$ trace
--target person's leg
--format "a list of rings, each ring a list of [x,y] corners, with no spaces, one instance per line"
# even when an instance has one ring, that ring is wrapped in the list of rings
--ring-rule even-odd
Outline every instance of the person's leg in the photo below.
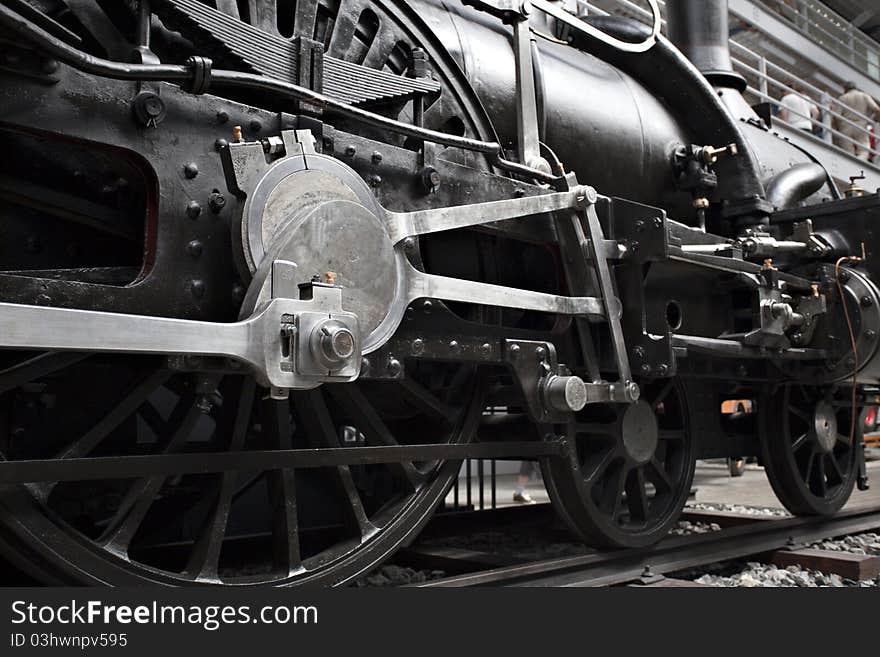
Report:
[[[525,487],[527,486],[530,479],[536,470],[536,463],[533,461],[522,461],[513,496],[513,501],[520,503],[535,503],[529,494],[525,492]]]

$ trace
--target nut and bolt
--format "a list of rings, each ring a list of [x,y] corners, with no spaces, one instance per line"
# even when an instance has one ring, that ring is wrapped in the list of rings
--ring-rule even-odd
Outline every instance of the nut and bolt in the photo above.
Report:
[[[521,351],[520,345],[513,344],[508,347],[508,353],[510,356],[510,358],[514,360],[519,358]]]
[[[580,411],[587,403],[587,390],[585,382],[578,376],[550,376],[545,382],[542,389],[544,403],[552,409],[565,412],[572,411]]]
[[[442,178],[439,172],[433,167],[428,166],[428,167],[423,168],[419,175],[419,184],[423,193],[428,194],[437,193],[441,187]]]
[[[412,341],[411,347],[413,355],[419,355],[423,353],[425,345],[423,340],[421,338],[417,338]]]
[[[860,298],[860,305],[865,308],[869,307],[873,305],[873,300],[868,296],[866,295]]]
[[[535,355],[538,362],[542,362],[546,359],[547,355],[547,349],[542,346],[538,346],[535,350]]]
[[[646,354],[645,349],[641,346],[636,346],[633,350],[633,355],[634,359],[640,360],[644,358]]]
[[[452,339],[448,345],[450,352],[454,355],[458,355],[461,351],[461,347],[458,341]]]
[[[485,357],[491,356],[493,349],[491,343],[483,343],[480,348],[481,354]]]
[[[357,150],[355,146],[353,145],[347,145],[345,148],[344,152],[347,157],[354,157],[356,154]]]
[[[225,207],[226,203],[226,199],[224,195],[218,191],[213,191],[209,197],[209,206],[213,213],[217,214]]]

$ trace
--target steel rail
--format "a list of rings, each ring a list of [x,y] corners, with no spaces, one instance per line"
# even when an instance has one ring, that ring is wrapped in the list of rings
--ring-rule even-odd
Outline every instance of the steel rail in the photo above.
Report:
[[[880,529],[880,506],[843,512],[832,518],[790,518],[763,521],[727,528],[713,533],[670,538],[654,547],[594,553],[586,555],[537,561],[424,582],[413,586],[426,587],[503,586],[524,587],[592,587],[616,585],[638,580],[648,566],[654,574],[670,573],[714,563],[732,560],[826,538]]]

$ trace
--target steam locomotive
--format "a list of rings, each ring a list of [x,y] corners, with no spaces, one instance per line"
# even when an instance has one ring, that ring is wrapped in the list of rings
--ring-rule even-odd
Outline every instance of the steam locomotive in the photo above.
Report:
[[[576,17],[551,0],[4,0],[0,5],[0,195],[2,202],[0,269],[0,545],[8,559],[46,582],[101,584],[342,584],[374,567],[415,536],[447,493],[464,458],[539,459],[551,500],[573,531],[595,546],[645,547],[661,539],[676,521],[690,491],[696,459],[757,455],[780,501],[795,514],[833,515],[865,479],[860,413],[880,392],[880,296],[873,230],[879,196],[839,185],[810,151],[786,140],[742,96],[746,82],[730,69],[726,1],[668,0],[666,38],[655,1],[653,26],[612,17]],[[729,400],[748,400],[749,413],[723,414]]]

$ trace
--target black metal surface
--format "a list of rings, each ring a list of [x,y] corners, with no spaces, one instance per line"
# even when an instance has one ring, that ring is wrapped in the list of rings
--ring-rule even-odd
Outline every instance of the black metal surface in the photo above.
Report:
[[[412,302],[394,336],[363,359],[361,383],[300,394],[290,408],[264,400],[236,416],[238,371],[229,363],[193,357],[157,361],[0,351],[0,524],[0,542],[51,580],[97,583],[238,581],[219,567],[223,544],[240,543],[256,521],[271,543],[270,574],[246,583],[342,582],[380,560],[416,532],[451,485],[468,506],[495,504],[495,458],[543,458],[554,502],[575,530],[598,544],[642,545],[659,539],[678,514],[695,457],[756,454],[755,417],[729,419],[720,412],[721,401],[756,400],[792,378],[811,383],[819,395],[844,409],[854,362],[861,356],[858,386],[880,384],[880,362],[871,360],[880,328],[874,230],[877,196],[825,203],[827,175],[809,156],[734,113],[741,100],[730,75],[723,2],[670,2],[670,32],[685,54],[662,37],[647,54],[624,53],[588,37],[564,44],[539,32],[516,66],[509,27],[494,16],[438,0],[264,3],[157,1],[137,12],[95,3],[74,16],[18,0],[0,6],[5,56],[0,76],[1,131],[8,153],[0,167],[4,249],[0,262],[0,301],[227,322],[236,319],[251,278],[240,241],[230,236],[247,198],[228,191],[220,157],[232,139],[262,143],[267,162],[285,156],[269,138],[288,130],[311,130],[319,157],[341,161],[369,204],[401,212],[545,194],[591,184],[601,195],[576,212],[542,214],[413,238],[400,245],[410,265],[429,274],[556,295],[601,298],[604,321],[425,298]],[[674,417],[684,439],[676,457],[654,446],[665,479],[626,442],[645,426],[622,428],[640,390],[660,419]],[[600,435],[627,454],[621,487],[602,483],[603,504],[583,488],[605,475],[585,472]],[[547,375],[582,377],[591,402],[577,416],[546,402]],[[143,565],[144,553],[167,541],[190,553],[184,563]],[[628,21],[589,19],[618,38],[640,41],[645,32]],[[542,163],[510,161],[527,136],[539,135]],[[799,512],[832,512],[790,503],[798,485],[776,476],[779,496]],[[240,521],[228,514],[256,488],[266,495]],[[522,102],[525,61],[534,69],[535,106]],[[461,497],[454,469],[465,458],[467,492]],[[484,458],[491,460],[492,492],[484,492]],[[655,394],[679,390],[676,408]],[[531,359],[518,361],[504,349],[514,344]],[[484,391],[492,413],[477,424]],[[772,257],[748,251],[760,242]],[[268,473],[243,482],[243,471]]]

